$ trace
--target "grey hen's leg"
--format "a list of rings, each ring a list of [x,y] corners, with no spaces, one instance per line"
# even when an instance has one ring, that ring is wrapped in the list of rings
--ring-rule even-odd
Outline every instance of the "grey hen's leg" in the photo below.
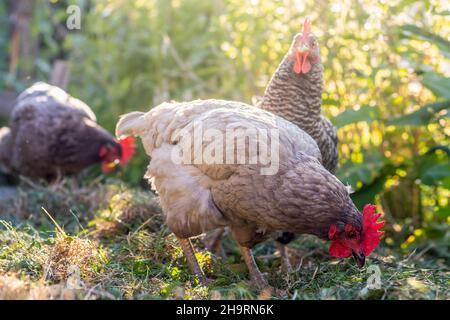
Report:
[[[226,260],[226,255],[222,245],[222,240],[221,242],[222,237],[225,232],[225,228],[221,228],[210,232],[203,238],[203,241],[207,250],[214,253],[215,254],[220,257],[224,260]]]
[[[295,234],[288,232],[283,232],[276,240],[277,248],[280,254],[283,266],[288,273],[292,272],[292,268],[287,250],[287,249],[286,245],[295,239]]]
[[[267,287],[268,287],[268,285],[267,281],[264,276],[260,271],[254,259],[251,249],[240,245],[240,250],[246,264],[249,270],[250,277],[255,284],[259,289],[263,289]]]
[[[208,281],[199,264],[196,257],[195,258],[195,253],[191,243],[190,239],[186,238],[178,238],[179,241],[184,254],[185,255],[187,259],[188,265],[192,273],[197,276],[201,285],[206,286]]]
[[[286,272],[291,273],[292,271],[292,266],[290,262],[289,256],[287,250],[288,252],[286,245],[276,241],[277,248],[280,254],[281,259],[283,268]]]

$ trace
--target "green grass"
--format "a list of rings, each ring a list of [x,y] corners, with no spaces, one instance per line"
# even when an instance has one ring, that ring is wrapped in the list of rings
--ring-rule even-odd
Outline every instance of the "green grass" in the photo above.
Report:
[[[201,239],[193,239],[200,263],[212,282],[207,288],[198,286],[196,280],[189,272],[184,258],[175,238],[166,228],[156,198],[151,192],[138,189],[129,189],[115,181],[103,181],[94,185],[80,185],[70,179],[52,186],[24,185],[15,206],[3,204],[2,214],[6,214],[5,208],[20,211],[20,218],[11,219],[4,217],[0,224],[0,299],[40,298],[45,299],[235,299],[449,299],[449,278],[448,258],[440,257],[435,244],[428,241],[413,247],[401,249],[396,245],[382,244],[370,258],[365,268],[359,270],[351,260],[345,261],[333,260],[328,257],[327,244],[311,236],[303,236],[290,245],[289,253],[296,271],[289,274],[283,271],[273,242],[264,243],[254,249],[258,264],[267,275],[273,289],[260,292],[254,288],[248,280],[247,270],[240,257],[236,244],[228,235],[223,243],[227,256],[227,262],[204,250]],[[367,281],[372,273],[368,271],[368,266],[378,266],[381,272],[381,286],[377,289],[366,289]],[[56,221],[56,225],[41,208],[45,208]]]

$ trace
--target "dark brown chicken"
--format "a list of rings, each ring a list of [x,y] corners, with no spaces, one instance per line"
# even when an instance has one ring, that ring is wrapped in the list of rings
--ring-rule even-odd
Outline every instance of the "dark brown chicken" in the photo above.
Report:
[[[48,181],[52,180],[59,176],[75,174],[94,163],[101,163],[103,172],[111,172],[119,165],[124,165],[130,158],[134,150],[132,140],[120,141],[116,140],[110,133],[96,123],[96,117],[89,107],[81,101],[69,95],[61,89],[44,83],[37,83],[19,95],[11,114],[10,128],[3,127],[0,131],[0,169],[6,173],[26,176],[33,179],[44,179]]]

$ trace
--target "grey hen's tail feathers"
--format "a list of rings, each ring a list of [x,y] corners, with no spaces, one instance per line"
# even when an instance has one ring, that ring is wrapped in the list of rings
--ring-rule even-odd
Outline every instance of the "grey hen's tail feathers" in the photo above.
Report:
[[[128,136],[140,136],[146,129],[147,125],[146,116],[145,118],[146,113],[140,112],[135,111],[135,112],[128,113],[121,116],[116,126],[116,137],[120,138]]]

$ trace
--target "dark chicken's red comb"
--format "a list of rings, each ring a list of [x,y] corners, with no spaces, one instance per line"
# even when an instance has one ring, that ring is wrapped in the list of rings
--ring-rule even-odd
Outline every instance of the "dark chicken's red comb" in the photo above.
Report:
[[[365,256],[368,256],[378,244],[384,232],[378,230],[385,225],[385,221],[376,222],[381,217],[381,213],[376,213],[376,206],[371,204],[367,204],[363,209],[363,238],[361,244],[362,249]]]
[[[133,137],[125,137],[127,138],[119,139],[119,144],[121,145],[122,149],[122,155],[120,161],[120,165],[124,166],[128,163],[133,156],[135,152],[136,149],[135,140]]]
[[[379,230],[385,223],[384,221],[376,222],[382,214],[376,213],[376,206],[368,203],[363,209],[363,228],[360,241],[358,245],[364,255],[368,256],[378,244],[384,232]],[[349,244],[349,240],[336,239],[337,230],[337,226],[334,224],[330,226],[328,236],[330,240],[332,240],[329,250],[330,256],[341,258],[349,258],[352,254],[352,248]],[[348,224],[344,226],[346,234],[351,233],[355,228],[351,225]]]

